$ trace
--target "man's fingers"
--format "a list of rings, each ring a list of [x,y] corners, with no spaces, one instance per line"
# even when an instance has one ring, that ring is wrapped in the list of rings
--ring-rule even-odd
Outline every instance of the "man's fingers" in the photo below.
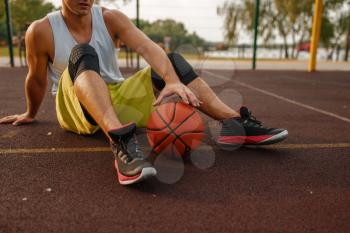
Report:
[[[183,92],[178,93],[183,101],[184,102],[187,104],[190,104],[189,100],[185,91],[181,91]]]
[[[164,97],[164,94],[162,93],[161,92],[157,99],[153,104],[155,106],[160,104]]]
[[[15,121],[12,123],[12,125],[17,126],[27,123],[28,123],[30,122],[26,122],[24,119],[20,119]]]
[[[186,89],[186,94],[189,100],[192,105],[192,106],[196,107],[200,107],[201,102],[199,100],[195,94],[189,89]]]
[[[196,96],[191,90],[184,86],[180,86],[182,85],[178,86],[172,90],[171,88],[165,89],[160,93],[157,99],[154,103],[153,105],[159,105],[165,97],[175,94],[177,94],[185,104],[190,104],[195,107],[199,107],[201,103]]]
[[[17,116],[8,116],[6,117],[5,117],[1,119],[0,120],[0,124],[6,124],[14,122],[17,118]]]
[[[12,123],[14,126],[18,126],[24,124],[28,124],[34,122],[34,119],[22,118],[23,119],[18,119]]]
[[[12,125],[17,126],[23,124],[21,123],[25,123],[25,119],[19,118],[20,119],[16,119],[12,124]]]
[[[0,120],[0,124],[11,124],[15,126],[18,125],[26,124],[34,122],[35,120],[34,118],[26,117],[25,114],[21,114],[23,115],[14,115],[5,117],[1,119]]]
[[[190,92],[187,94],[191,102],[194,107],[198,107],[200,106],[200,102],[197,97],[196,97],[194,93]]]
[[[21,124],[22,123],[18,120],[17,120],[13,122],[12,125],[17,126]]]
[[[161,102],[162,102],[164,98],[168,97],[174,94],[173,92],[168,90],[164,89],[159,95],[157,99],[154,103],[153,105],[155,105],[153,106],[161,104]]]

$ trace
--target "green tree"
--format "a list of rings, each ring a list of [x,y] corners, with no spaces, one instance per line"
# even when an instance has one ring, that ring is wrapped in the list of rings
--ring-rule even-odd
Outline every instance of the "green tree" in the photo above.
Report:
[[[286,47],[287,41],[287,36],[290,36],[292,40],[292,52],[291,57],[295,59],[298,55],[298,53],[295,53],[296,49],[296,45],[302,42],[306,36],[310,35],[311,26],[312,18],[312,5],[314,1],[312,0],[295,1],[293,0],[274,0],[275,6],[276,6],[276,10],[275,14],[284,16],[282,18],[283,22],[277,22],[276,19],[273,23],[276,25],[279,25],[279,32],[282,36]],[[285,34],[286,30],[289,33]],[[285,55],[288,57],[288,54]]]
[[[7,37],[6,28],[6,24],[4,19],[0,19],[0,44],[4,41],[5,41]]]
[[[5,16],[5,12],[4,1],[0,1],[0,20]]]
[[[140,19],[139,22],[139,26],[141,31],[143,31],[147,28],[151,27],[152,24],[147,20]],[[135,25],[136,25],[136,19],[134,19],[132,20]]]
[[[175,46],[184,42],[184,39],[188,33],[184,25],[184,24],[176,22],[176,21],[171,19],[168,19],[164,20],[158,20],[152,23],[151,27],[144,28],[144,32],[153,40],[157,42],[162,42],[165,36],[170,36],[172,37],[172,42]]]
[[[27,23],[30,23],[34,21],[43,17],[55,9],[54,5],[51,3],[46,2],[43,0],[12,0],[11,2],[11,6],[12,20],[13,26],[16,31],[21,31]]]
[[[345,55],[344,60],[347,60],[348,55],[349,51],[350,35],[350,0],[326,0],[325,7],[325,13],[328,17],[333,26],[334,30],[333,29],[334,34],[331,40],[332,44],[333,44],[330,56],[332,56],[334,50],[337,50],[337,60],[339,55],[338,53],[342,43],[344,46],[346,51]]]
[[[203,46],[205,44],[205,40],[199,36],[198,36],[196,32],[191,33],[193,34],[188,34],[185,38],[185,43],[188,44],[195,46]]]
[[[255,4],[255,0],[242,0],[239,2],[234,2],[226,1],[223,5],[218,7],[217,11],[219,15],[224,16],[225,39],[227,44],[232,45],[236,43],[238,39],[240,30],[241,29],[247,32],[252,31],[254,26]],[[261,2],[260,11],[259,10],[260,17],[260,21],[258,30],[260,35],[265,43],[269,41],[274,38],[273,28],[271,26],[271,19],[269,14],[274,9],[271,9],[272,5],[270,0],[266,0]]]
[[[332,24],[330,20],[327,16],[323,16],[322,21],[322,26],[320,34],[320,41],[322,44],[327,50],[328,51],[331,47],[332,49],[332,40],[334,37],[334,24]],[[333,51],[332,50],[329,54],[328,59],[330,59],[333,53]]]
[[[2,1],[0,0],[0,44],[1,42],[1,41],[5,41],[7,36],[6,29],[6,25],[5,12],[4,1]]]
[[[167,19],[163,20],[158,20],[150,24],[148,21],[140,21],[140,27],[143,32],[150,37],[153,41],[158,42],[163,42],[164,38],[168,36],[172,38],[172,43],[173,49],[183,44],[190,44],[193,46],[201,46],[205,43],[204,39],[200,38],[196,33],[189,33],[186,28],[184,24],[171,19]]]
[[[226,43],[231,46],[237,43],[238,39],[238,29],[241,18],[242,20],[244,8],[239,4],[232,2],[225,2],[222,6],[218,7],[217,10],[218,15],[225,16],[224,21],[225,35],[224,33],[225,41]]]
[[[289,0],[261,0],[260,15],[259,34],[265,43],[269,42],[280,37],[283,41],[286,59],[290,56],[294,58],[298,57],[297,45],[306,40],[310,40],[310,34],[312,25],[313,7],[314,0],[305,0],[301,1]],[[231,45],[237,42],[238,37],[238,33],[242,31],[249,32],[253,30],[253,25],[255,6],[255,0],[241,0],[237,2],[228,1],[218,8],[218,14],[224,16],[225,39]],[[346,25],[344,16],[338,13],[349,0],[325,0],[322,31],[321,41],[326,47],[330,47],[335,39],[337,41],[344,36],[346,30],[350,31],[350,20]],[[289,47],[288,42],[291,38],[292,44],[292,54],[289,54]],[[331,15],[335,14],[337,19],[332,19]],[[350,40],[345,40],[345,42]]]

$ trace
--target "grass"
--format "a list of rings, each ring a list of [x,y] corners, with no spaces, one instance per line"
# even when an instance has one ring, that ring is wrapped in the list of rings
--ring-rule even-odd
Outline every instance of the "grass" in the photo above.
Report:
[[[4,46],[0,46],[0,56],[4,57],[8,57],[9,56],[9,52],[8,47]],[[17,57],[19,56],[19,49],[16,45],[16,47],[14,47],[14,56]]]

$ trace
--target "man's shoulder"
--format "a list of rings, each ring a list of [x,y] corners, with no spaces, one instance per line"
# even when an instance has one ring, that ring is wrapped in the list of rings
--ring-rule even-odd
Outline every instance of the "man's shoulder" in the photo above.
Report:
[[[26,34],[26,44],[28,45],[28,49],[31,50],[39,52],[46,53],[50,54],[50,56],[53,56],[53,39],[52,30],[48,17],[44,17],[44,18],[34,21],[29,27]]]
[[[130,27],[130,19],[122,12],[118,10],[114,9],[112,9],[102,8],[102,12],[105,23],[108,29],[111,34],[116,36],[120,31],[122,31],[127,28]]]
[[[48,18],[47,16],[45,17],[40,19],[33,22],[30,26],[27,31],[27,35],[28,34],[36,38],[38,38],[49,39],[52,34],[52,31],[50,23]]]
[[[123,17],[125,15],[122,12],[116,9],[111,9],[103,7],[102,8],[101,6],[102,10],[103,17],[105,21],[107,20],[109,21],[119,17]]]

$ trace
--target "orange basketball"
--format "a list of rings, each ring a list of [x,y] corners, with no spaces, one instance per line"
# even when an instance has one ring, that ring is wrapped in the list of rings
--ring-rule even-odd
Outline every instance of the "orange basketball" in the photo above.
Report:
[[[149,119],[147,129],[147,136],[149,144],[150,144],[155,152],[159,153],[166,149],[171,149],[174,153],[178,153],[182,156],[198,147],[204,137],[204,123],[199,113],[193,107],[181,102],[172,102],[163,104],[155,108]]]

